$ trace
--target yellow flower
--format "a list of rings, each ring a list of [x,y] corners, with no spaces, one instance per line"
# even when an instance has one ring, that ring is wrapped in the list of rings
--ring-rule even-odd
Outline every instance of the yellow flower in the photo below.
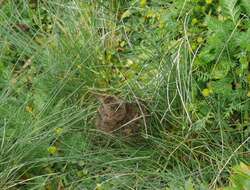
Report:
[[[26,106],[26,108],[25,108],[27,112],[32,113],[33,113],[33,108],[30,106]]]
[[[216,8],[217,12],[221,12],[222,9],[221,6],[218,6],[217,10]]]
[[[57,148],[55,146],[52,146],[48,147],[47,151],[51,154],[56,154],[57,152]]]
[[[120,47],[124,47],[126,44],[126,42],[125,41],[121,41],[120,43]]]
[[[147,4],[147,0],[140,0],[140,5],[141,7],[145,7]]]
[[[205,98],[206,97],[210,95],[210,90],[207,88],[206,88],[202,90],[202,94]]]
[[[197,41],[199,44],[203,42],[203,38],[202,37],[198,37],[197,40]]]
[[[212,2],[212,0],[206,0],[206,4],[211,4]]]
[[[80,69],[83,67],[79,64],[77,64],[77,68]]]
[[[191,22],[193,26],[194,25],[198,23],[198,20],[195,18],[193,18]]]
[[[60,136],[62,134],[63,130],[62,128],[58,127],[59,128],[55,128],[54,131],[56,135]]]
[[[127,59],[127,63],[126,66],[130,66],[134,64],[134,63],[131,59]]]
[[[192,45],[191,43],[191,50],[196,50],[197,46],[194,42]]]
[[[95,190],[102,190],[102,185],[100,184],[96,184],[96,186]]]
[[[149,10],[146,15],[146,18],[153,18],[157,17],[156,11],[155,13],[153,10]]]

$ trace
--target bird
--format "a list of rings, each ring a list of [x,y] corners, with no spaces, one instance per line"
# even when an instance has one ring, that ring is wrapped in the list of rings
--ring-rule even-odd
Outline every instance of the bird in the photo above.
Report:
[[[134,137],[139,135],[142,131],[147,120],[144,118],[148,117],[148,112],[145,105],[142,101],[133,102],[129,102],[122,99],[116,96],[112,95],[103,94],[99,94],[95,96],[97,97],[101,104],[97,110],[96,121],[96,128],[101,131],[110,134],[117,136],[126,137]]]

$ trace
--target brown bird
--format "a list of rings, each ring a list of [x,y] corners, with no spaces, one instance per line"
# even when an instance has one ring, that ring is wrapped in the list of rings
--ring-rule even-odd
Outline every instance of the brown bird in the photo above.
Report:
[[[146,124],[147,111],[145,105],[141,102],[127,102],[115,96],[107,95],[96,95],[101,104],[97,112],[96,123],[96,127],[100,130],[110,134],[119,135],[125,137],[138,136]]]

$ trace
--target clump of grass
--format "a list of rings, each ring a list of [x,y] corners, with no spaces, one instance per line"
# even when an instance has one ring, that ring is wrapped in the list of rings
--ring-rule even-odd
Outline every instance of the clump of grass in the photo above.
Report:
[[[132,3],[125,1],[101,1],[93,2],[71,1],[67,2],[53,1],[29,3],[25,0],[16,3],[10,0],[3,5],[0,16],[1,23],[0,32],[1,44],[0,69],[0,86],[2,93],[0,99],[0,153],[0,189],[36,189],[47,188],[56,189],[60,187],[78,189],[162,189],[180,189],[192,179],[198,188],[218,185],[222,186],[226,183],[231,165],[242,161],[249,162],[248,132],[241,129],[229,128],[224,116],[223,103],[218,100],[217,108],[211,103],[210,96],[202,96],[202,86],[199,82],[196,61],[199,57],[199,48],[193,49],[189,34],[189,23],[188,6],[182,2]],[[90,92],[94,90],[118,94],[129,100],[139,97],[146,101],[151,112],[151,118],[145,138],[145,143],[135,146],[128,145],[116,138],[112,138],[99,133],[92,124],[98,104]],[[24,24],[30,27],[28,31],[19,30],[16,24]],[[97,143],[98,138],[102,138],[102,145]],[[204,17],[199,17],[196,22],[201,21]]]

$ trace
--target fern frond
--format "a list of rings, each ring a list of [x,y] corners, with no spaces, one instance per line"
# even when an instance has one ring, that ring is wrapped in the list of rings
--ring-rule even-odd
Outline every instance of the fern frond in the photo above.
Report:
[[[250,5],[249,0],[241,0],[241,4],[242,6],[245,10],[247,15],[250,17]]]
[[[222,12],[227,16],[229,16],[234,23],[235,24],[236,24],[239,17],[240,8],[237,5],[238,0],[221,0]]]
[[[210,80],[211,78],[210,74],[206,72],[199,71],[195,71],[197,72],[195,73],[197,78],[197,81],[202,82],[206,82]]]

